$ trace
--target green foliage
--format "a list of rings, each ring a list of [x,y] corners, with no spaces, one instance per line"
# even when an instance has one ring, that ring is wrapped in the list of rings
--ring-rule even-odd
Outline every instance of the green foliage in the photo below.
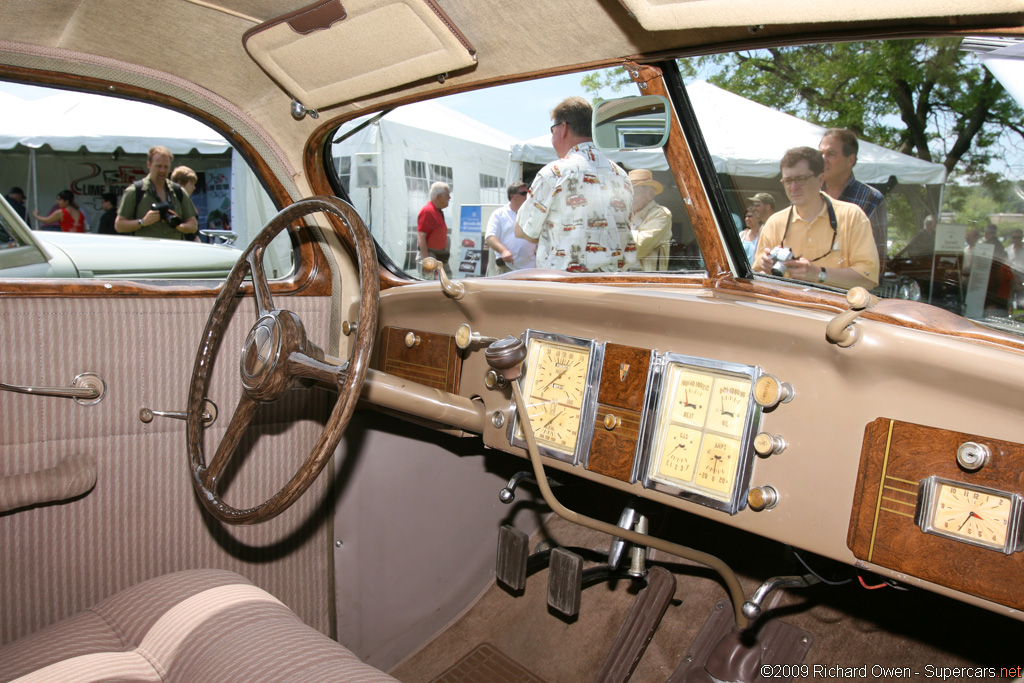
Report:
[[[973,53],[961,51],[959,38],[853,42],[772,48],[702,56],[680,61],[680,69],[691,78],[704,74],[711,83],[764,105],[824,126],[849,128],[866,140],[927,160],[943,163],[949,171],[976,182],[992,183],[991,163],[998,152],[999,138],[1006,129],[1024,137],[1019,107]]]

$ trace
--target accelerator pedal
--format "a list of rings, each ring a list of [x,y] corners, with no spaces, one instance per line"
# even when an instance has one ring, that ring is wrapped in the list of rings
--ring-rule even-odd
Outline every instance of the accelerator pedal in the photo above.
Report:
[[[655,566],[647,574],[647,586],[639,593],[633,606],[624,621],[603,664],[594,680],[597,683],[625,683],[630,677],[645,651],[660,623],[675,593],[676,587],[675,577],[666,569]]]

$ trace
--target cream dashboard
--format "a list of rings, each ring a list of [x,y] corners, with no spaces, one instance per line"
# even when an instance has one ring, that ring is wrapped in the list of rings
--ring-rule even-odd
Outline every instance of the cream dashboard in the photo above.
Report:
[[[700,288],[662,290],[502,280],[469,282],[462,299],[446,298],[433,283],[397,288],[381,294],[378,347],[364,399],[442,429],[480,437],[487,447],[523,456],[522,417],[483,356],[488,341],[510,335],[526,340],[528,352],[521,385],[546,468],[569,473],[645,498],[1019,618],[1024,561],[1019,546],[1024,448],[1018,444],[1016,403],[1021,356],[871,318],[853,320],[859,339],[847,347],[827,341],[826,329],[843,310],[822,311],[753,300]],[[996,540],[943,532],[941,515],[926,506],[952,489],[979,492],[1012,508]],[[956,456],[963,443],[977,443],[990,456],[976,471],[966,470]],[[951,358],[970,380],[950,382]],[[878,311],[906,304],[882,301]]]

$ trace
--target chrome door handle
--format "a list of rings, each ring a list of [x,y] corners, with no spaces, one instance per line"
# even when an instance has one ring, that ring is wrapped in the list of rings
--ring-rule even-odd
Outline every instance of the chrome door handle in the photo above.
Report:
[[[69,388],[55,387],[38,387],[14,385],[0,382],[0,390],[26,394],[74,399],[78,403],[82,405],[93,405],[101,401],[105,394],[106,388],[105,382],[101,376],[93,372],[85,372],[75,376]]]

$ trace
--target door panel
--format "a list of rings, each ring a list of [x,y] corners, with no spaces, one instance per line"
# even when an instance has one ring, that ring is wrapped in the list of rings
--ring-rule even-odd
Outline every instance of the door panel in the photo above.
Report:
[[[191,567],[219,567],[237,571],[280,598],[308,623],[326,633],[330,626],[328,593],[330,522],[326,477],[321,477],[307,495],[283,516],[256,528],[224,528],[204,514],[192,491],[185,456],[185,422],[159,417],[147,425],[138,420],[141,407],[182,411],[196,348],[211,302],[203,298],[3,298],[0,307],[0,382],[28,385],[67,386],[80,371],[98,372],[107,382],[107,394],[99,404],[85,407],[70,400],[0,392],[0,477],[51,468],[72,453],[94,456],[99,476],[95,489],[75,500],[17,510],[0,515],[0,573],[7,588],[0,616],[0,643],[5,643],[83,608],[116,591],[153,576]],[[227,499],[240,504],[254,501],[290,476],[310,449],[331,406],[332,395],[314,390],[293,392],[277,409],[262,411],[246,445],[249,453],[227,490]],[[223,433],[240,392],[236,352],[253,321],[252,302],[246,298],[234,315],[217,361],[210,393],[222,415],[207,432],[208,445]],[[313,340],[325,345],[329,308],[326,298],[291,297],[286,304],[303,318]]]

